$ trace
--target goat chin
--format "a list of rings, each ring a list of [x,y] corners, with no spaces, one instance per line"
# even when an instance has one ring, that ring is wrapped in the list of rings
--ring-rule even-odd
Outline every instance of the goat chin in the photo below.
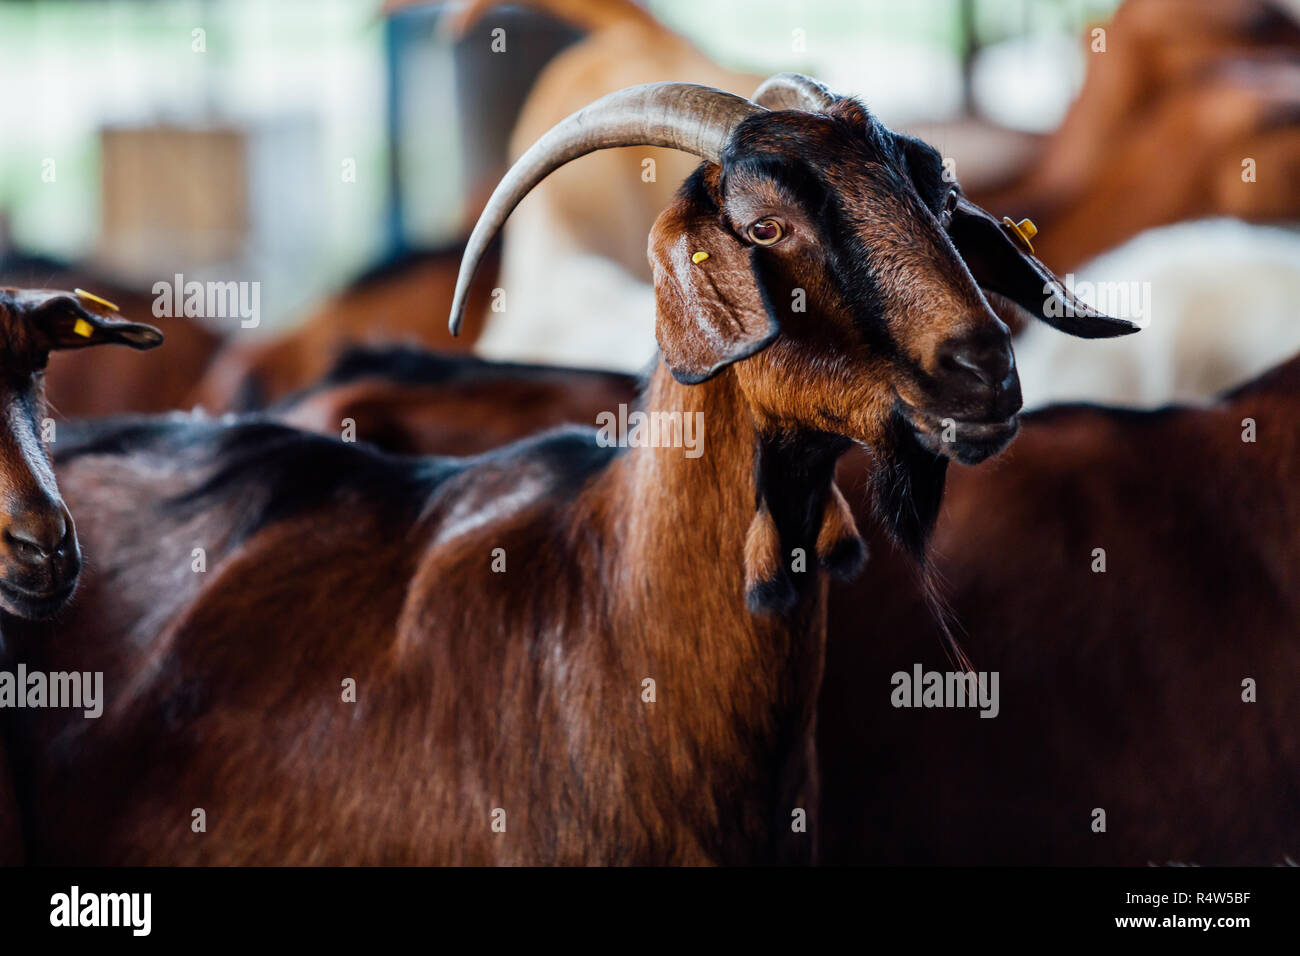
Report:
[[[1041,325],[1030,326],[1015,345],[1026,409],[1073,400],[1151,409],[1173,402],[1200,404],[1247,380],[1300,350],[1300,321],[1295,316],[1294,303],[1300,300],[1300,232],[1222,218],[1178,224],[1148,231],[1081,267],[1072,281],[1085,300],[1093,299],[1085,283],[1098,290],[1100,283],[1138,284],[1135,289],[1147,295],[1147,315],[1138,317],[1145,327],[1140,334],[1121,341],[1086,341],[1071,339]]]

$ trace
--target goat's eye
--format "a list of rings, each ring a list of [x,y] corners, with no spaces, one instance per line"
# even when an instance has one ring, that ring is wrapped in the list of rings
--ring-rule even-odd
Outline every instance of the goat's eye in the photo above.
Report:
[[[766,218],[749,225],[747,232],[749,239],[758,245],[767,246],[773,245],[783,237],[783,229],[779,222],[770,218]]]

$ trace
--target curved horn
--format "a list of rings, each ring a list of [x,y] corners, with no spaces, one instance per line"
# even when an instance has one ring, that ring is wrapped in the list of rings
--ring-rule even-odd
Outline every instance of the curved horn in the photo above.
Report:
[[[787,72],[772,75],[759,86],[752,98],[753,102],[770,110],[800,110],[810,112],[824,112],[842,97],[830,91],[818,81],[800,73]]]
[[[458,333],[471,281],[481,259],[497,231],[524,196],[553,171],[571,160],[600,149],[630,146],[654,146],[679,149],[716,163],[730,134],[741,121],[765,110],[744,98],[709,87],[694,84],[664,82],[630,87],[607,95],[561,121],[538,140],[514,164],[494,190],[468,240],[458,276],[449,324],[453,336]]]

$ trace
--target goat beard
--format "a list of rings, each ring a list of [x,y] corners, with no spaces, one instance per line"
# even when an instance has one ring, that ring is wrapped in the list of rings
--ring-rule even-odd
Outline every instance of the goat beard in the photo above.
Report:
[[[890,414],[884,435],[868,449],[871,457],[870,482],[872,506],[875,517],[890,538],[912,561],[919,592],[937,627],[949,661],[959,671],[973,672],[975,668],[958,639],[960,625],[945,596],[943,584],[936,568],[929,558],[929,544],[942,501],[949,458],[931,452],[921,444],[912,427],[899,411]]]
[[[925,448],[918,439],[912,427],[898,410],[889,416],[884,435],[869,448],[872,462],[870,480],[873,511],[892,540],[904,550],[918,565],[925,566],[930,538],[936,522],[944,490],[948,459]]]

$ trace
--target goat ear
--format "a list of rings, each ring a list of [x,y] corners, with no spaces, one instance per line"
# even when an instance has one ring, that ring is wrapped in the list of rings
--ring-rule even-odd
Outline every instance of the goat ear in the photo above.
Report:
[[[764,303],[751,260],[752,252],[720,224],[716,210],[708,209],[706,200],[683,194],[659,216],[651,233],[649,248],[657,306],[656,336],[668,367],[677,381],[692,385],[711,378],[728,365],[762,350],[775,338],[779,328]]]
[[[149,325],[127,321],[114,314],[116,307],[96,297],[83,293],[20,290],[8,295],[6,305],[16,314],[24,317],[46,338],[50,350],[67,350],[105,344],[122,344],[138,350],[152,349],[163,343],[163,335],[159,330]]]
[[[1060,331],[1082,338],[1104,338],[1130,334],[1139,330],[1137,324],[1099,313],[1073,295],[1061,280],[1032,253],[1027,239],[1013,227],[997,220],[980,207],[961,196],[953,213],[949,235],[980,287],[1001,296]]]

